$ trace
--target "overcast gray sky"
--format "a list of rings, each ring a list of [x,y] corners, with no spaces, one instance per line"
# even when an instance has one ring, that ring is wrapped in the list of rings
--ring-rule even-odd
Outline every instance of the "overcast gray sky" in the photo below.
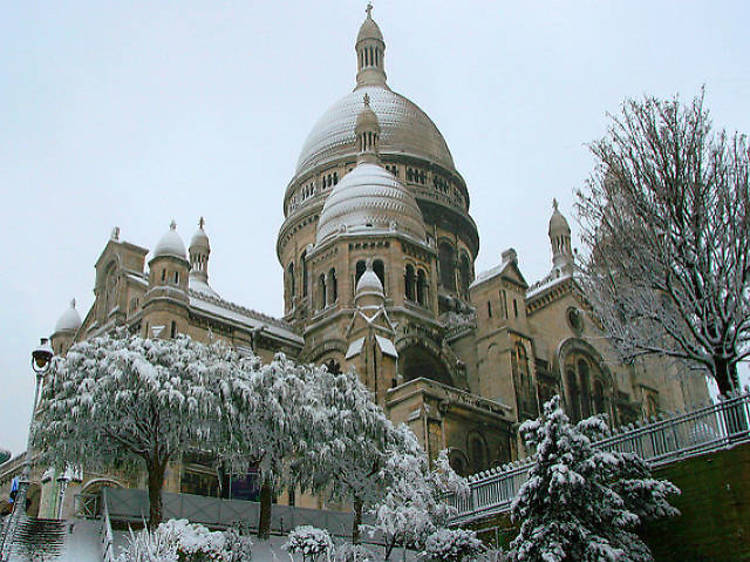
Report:
[[[364,16],[365,2],[180,2],[0,2],[0,188],[2,192],[0,251],[0,447],[23,451],[34,386],[28,358],[39,337],[48,335],[73,296],[83,317],[93,301],[94,264],[115,225],[121,226],[121,238],[151,248],[174,218],[184,239],[189,240],[200,215],[205,215],[212,246],[210,269],[212,285],[223,297],[276,316],[282,310],[282,273],[275,256],[275,238],[282,219],[282,197],[307,133],[326,108],[353,88],[355,73],[354,39]],[[582,185],[593,164],[584,144],[605,133],[606,111],[616,111],[624,97],[649,95],[693,97],[703,83],[716,126],[750,132],[748,2],[572,2],[454,2],[378,0],[372,13],[385,35],[388,84],[423,108],[443,133],[471,193],[471,213],[479,227],[481,247],[477,272],[496,264],[503,249],[514,246],[529,283],[545,275],[550,265],[547,224],[554,196],[572,222],[572,189]]]

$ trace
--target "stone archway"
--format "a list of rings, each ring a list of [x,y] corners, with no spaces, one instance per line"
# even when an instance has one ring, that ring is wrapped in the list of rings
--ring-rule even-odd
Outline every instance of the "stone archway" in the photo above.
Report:
[[[403,344],[399,350],[399,371],[403,376],[405,382],[419,378],[426,378],[450,386],[454,386],[453,380],[450,372],[442,358],[439,349],[433,349],[422,341],[416,340],[411,340]]]

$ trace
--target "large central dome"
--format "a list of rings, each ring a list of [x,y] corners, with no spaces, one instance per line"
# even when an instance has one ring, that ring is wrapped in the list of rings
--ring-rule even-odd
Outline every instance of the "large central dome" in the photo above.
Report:
[[[410,155],[436,163],[452,171],[455,169],[452,157],[444,138],[430,118],[415,104],[403,96],[392,91],[385,84],[359,86],[352,92],[338,101],[326,111],[313,128],[302,149],[296,169],[297,176],[322,163],[349,154],[354,155],[354,131],[356,119],[361,107],[363,95],[368,94],[381,127],[380,155],[399,154]]]

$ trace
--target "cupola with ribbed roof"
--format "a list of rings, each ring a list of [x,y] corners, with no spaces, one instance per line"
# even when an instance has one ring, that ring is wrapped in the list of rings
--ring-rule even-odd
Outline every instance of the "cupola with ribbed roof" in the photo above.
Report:
[[[212,297],[218,297],[218,295],[210,286],[208,280],[208,268],[211,249],[209,239],[204,229],[205,221],[203,217],[200,217],[197,230],[192,236],[189,248],[189,259],[190,263],[189,284],[190,289]]]
[[[369,105],[369,97],[366,93],[363,97],[364,105],[356,121],[355,136],[358,148],[357,165],[333,189],[324,204],[317,227],[316,244],[320,244],[338,233],[366,233],[402,232],[421,242],[426,242],[426,233],[423,218],[414,196],[395,176],[381,165],[378,152],[380,128],[377,117]]]
[[[384,61],[385,45],[382,34],[377,24],[372,18],[372,4],[368,3],[366,10],[367,17],[360,28],[355,46],[358,64],[357,81],[357,86],[374,85],[384,86],[386,82],[386,74],[384,68]]]
[[[553,269],[562,269],[570,266],[573,262],[573,256],[571,246],[571,230],[567,221],[559,210],[557,200],[553,198],[553,213],[549,223],[549,228],[548,233],[551,245],[553,257]]]

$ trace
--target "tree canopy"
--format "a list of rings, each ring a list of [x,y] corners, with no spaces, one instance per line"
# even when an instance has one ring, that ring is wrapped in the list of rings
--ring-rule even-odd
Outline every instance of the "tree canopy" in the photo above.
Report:
[[[607,136],[589,145],[597,163],[594,172],[577,196],[577,209],[583,231],[586,295],[616,347],[626,361],[653,354],[675,358],[700,368],[713,375],[723,395],[737,385],[737,363],[750,355],[750,183],[750,152],[744,135],[713,131],[702,93],[686,105],[678,99],[662,100],[652,97],[624,102],[619,115],[611,115]]]

